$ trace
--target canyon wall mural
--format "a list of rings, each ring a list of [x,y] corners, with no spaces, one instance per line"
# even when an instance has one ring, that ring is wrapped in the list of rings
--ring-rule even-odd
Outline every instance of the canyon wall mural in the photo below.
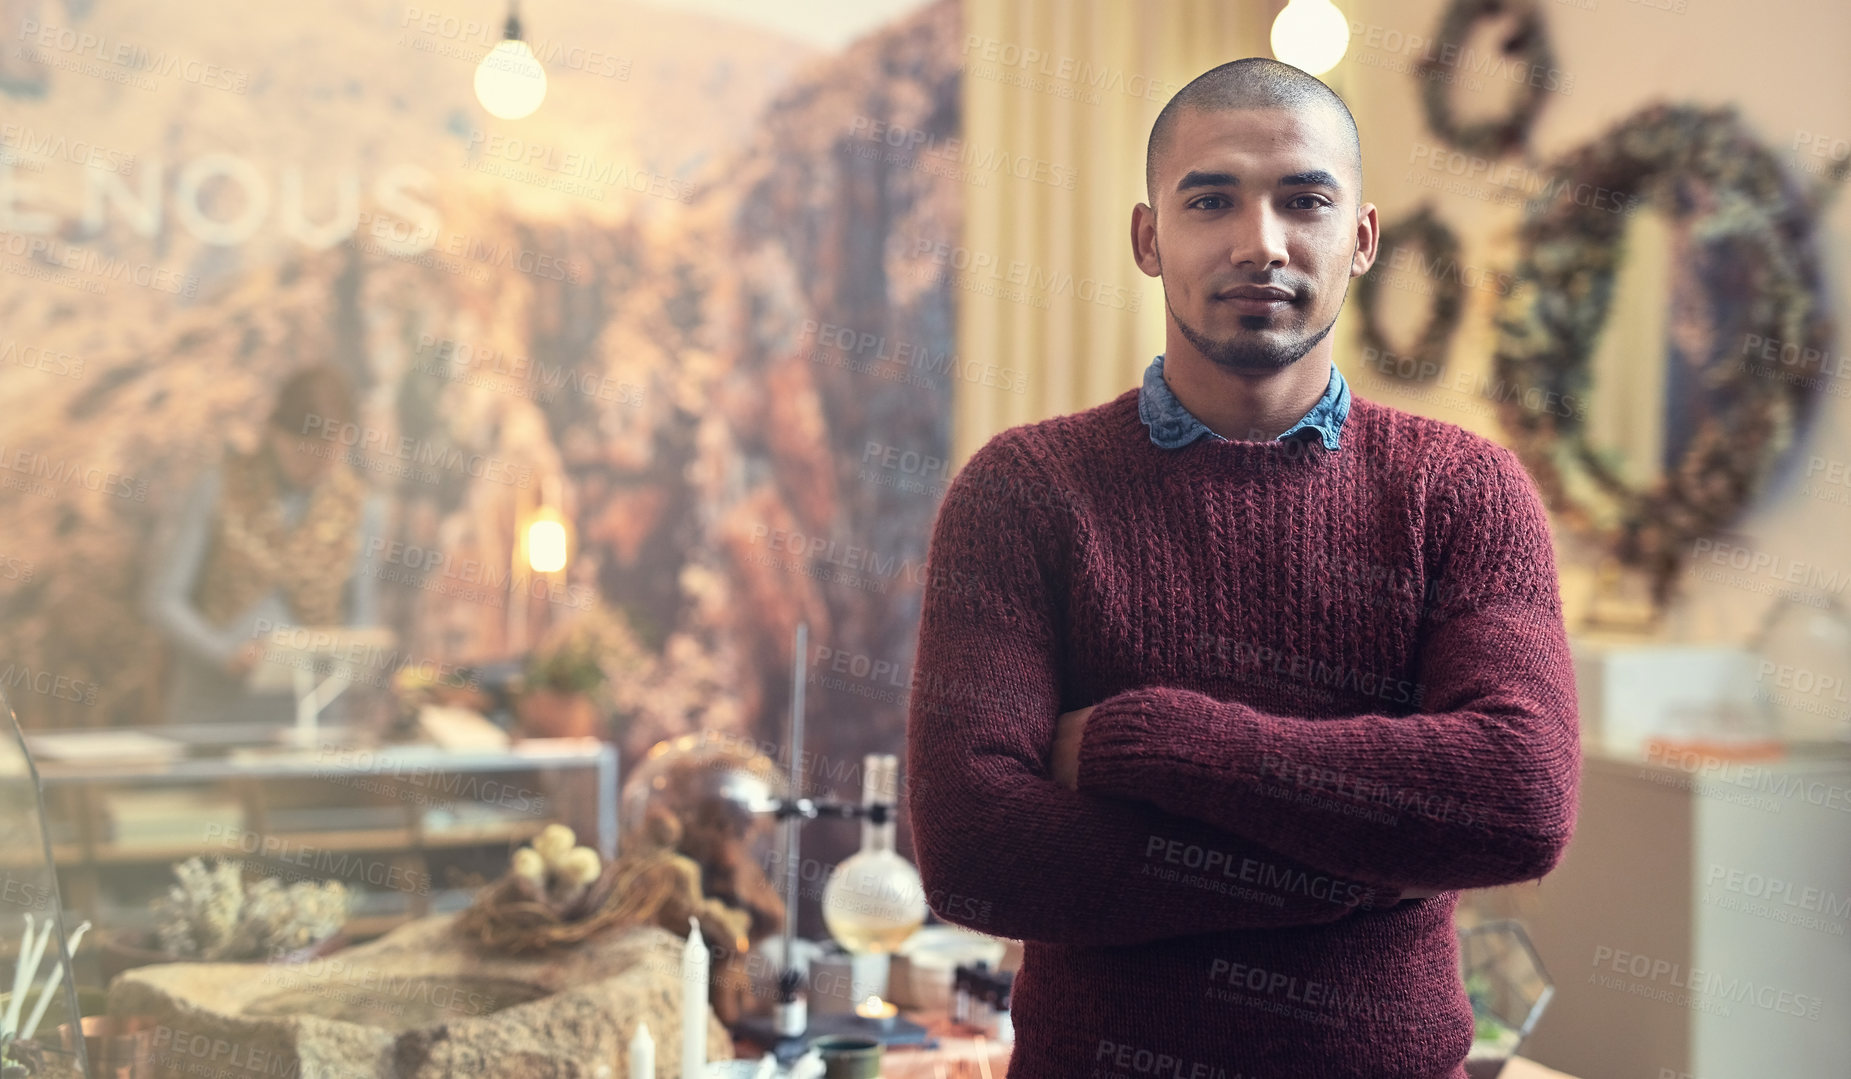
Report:
[[[386,500],[388,524],[370,568],[399,647],[386,665],[482,663],[508,657],[577,618],[597,617],[623,670],[614,732],[625,770],[658,740],[691,730],[722,731],[782,752],[796,622],[810,624],[809,751],[819,763],[815,792],[857,798],[861,754],[899,751],[927,540],[949,440],[954,300],[940,256],[960,235],[959,182],[929,156],[958,134],[959,26],[954,0],[924,5],[840,50],[822,49],[757,26],[641,4],[523,5],[527,35],[549,76],[548,100],[531,118],[499,122],[474,103],[470,72],[501,32],[495,4],[448,10],[350,0],[300,5],[8,2],[8,50],[0,69],[0,415],[0,673],[27,728],[160,724],[172,655],[143,609],[151,555],[171,536],[178,501],[224,446],[252,444],[283,378],[315,360],[338,363],[362,393],[357,422],[318,433]],[[543,502],[560,508],[573,536],[570,565],[544,583],[510,573],[519,521]],[[838,859],[854,847],[853,826],[806,832],[806,854]]]

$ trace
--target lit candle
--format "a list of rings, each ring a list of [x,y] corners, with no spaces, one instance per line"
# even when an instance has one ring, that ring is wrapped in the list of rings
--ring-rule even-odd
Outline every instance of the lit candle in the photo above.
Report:
[[[707,1038],[707,1010],[709,953],[701,937],[696,919],[690,915],[690,932],[684,947],[683,971],[682,1044],[682,1079],[703,1079]]]
[[[884,1001],[877,995],[871,995],[855,1006],[857,1015],[872,1021],[880,1031],[887,1032],[893,1029],[898,1006],[890,1002]]]
[[[655,1044],[646,1023],[641,1023],[629,1044],[626,1079],[655,1079]]]

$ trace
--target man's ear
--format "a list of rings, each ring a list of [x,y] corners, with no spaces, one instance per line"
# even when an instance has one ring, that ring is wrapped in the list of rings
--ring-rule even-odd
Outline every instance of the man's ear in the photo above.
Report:
[[[1351,277],[1361,277],[1371,268],[1377,258],[1380,233],[1377,207],[1373,204],[1364,204],[1359,210],[1357,229],[1357,242],[1353,251]]]
[[[1135,261],[1141,271],[1151,277],[1161,277],[1161,261],[1156,232],[1156,211],[1147,204],[1139,203],[1132,210],[1130,235]]]

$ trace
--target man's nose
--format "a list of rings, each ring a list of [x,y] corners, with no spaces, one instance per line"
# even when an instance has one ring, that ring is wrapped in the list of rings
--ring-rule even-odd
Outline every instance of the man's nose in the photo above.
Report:
[[[1275,269],[1285,267],[1288,258],[1283,223],[1268,204],[1260,203],[1238,219],[1238,229],[1230,259],[1238,269]]]

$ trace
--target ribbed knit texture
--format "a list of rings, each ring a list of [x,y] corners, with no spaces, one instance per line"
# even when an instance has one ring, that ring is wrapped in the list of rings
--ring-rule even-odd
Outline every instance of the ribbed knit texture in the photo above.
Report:
[[[1200,441],[1177,451],[1152,446],[1131,391],[1088,411],[1006,430],[977,452],[948,488],[932,537],[908,732],[908,804],[916,857],[934,910],[947,921],[1026,942],[1012,1007],[1017,1040],[1010,1079],[1074,1079],[1096,1074],[1224,1079],[1458,1079],[1472,1038],[1472,1015],[1457,973],[1456,890],[1538,879],[1556,864],[1572,834],[1579,777],[1578,711],[1547,518],[1533,484],[1511,451],[1460,428],[1356,397],[1337,453],[1316,442]],[[1077,792],[1049,779],[1057,716],[1096,703],[1084,735]],[[1429,899],[1398,899],[1414,888],[1449,889]]]

